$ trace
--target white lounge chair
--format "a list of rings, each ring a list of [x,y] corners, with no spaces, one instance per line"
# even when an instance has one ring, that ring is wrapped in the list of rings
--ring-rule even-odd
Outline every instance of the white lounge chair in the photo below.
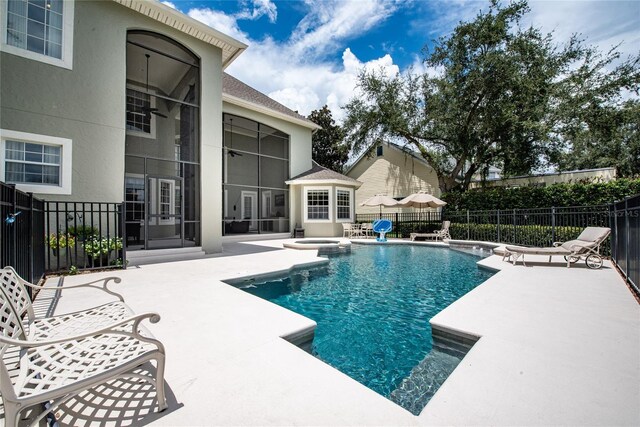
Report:
[[[106,326],[72,336],[42,338],[24,321],[15,303],[16,299],[7,286],[0,286],[0,392],[4,404],[5,426],[10,427],[18,426],[20,411],[38,404],[49,403],[31,423],[32,427],[38,424],[48,413],[54,411],[62,404],[83,391],[118,378],[131,377],[147,381],[156,388],[159,412],[167,408],[164,390],[165,347],[147,332],[142,335],[141,320],[148,319],[153,323],[159,322],[159,314],[147,313],[131,316]],[[132,371],[151,360],[155,360],[157,368],[155,378]]]
[[[410,236],[411,241],[414,241],[417,237],[426,238],[432,238],[437,241],[438,239],[442,240],[447,239],[451,239],[450,232],[449,234],[450,221],[443,221],[443,226],[441,230],[436,231],[432,233],[411,233]]]
[[[567,262],[567,267],[583,258],[588,267],[594,269],[598,269],[602,267],[603,259],[599,252],[600,246],[610,234],[610,228],[604,227],[586,227],[577,239],[564,242],[554,242],[552,247],[534,247],[506,246],[503,256],[503,260],[511,260],[515,266],[517,260],[521,257],[523,265],[526,266],[524,258],[526,254],[533,255],[544,255],[549,257],[550,263],[552,256],[563,256]]]

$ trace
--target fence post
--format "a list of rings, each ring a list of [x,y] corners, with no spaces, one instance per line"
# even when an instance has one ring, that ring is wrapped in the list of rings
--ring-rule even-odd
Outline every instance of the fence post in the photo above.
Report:
[[[625,245],[625,275],[627,283],[629,283],[629,276],[631,272],[629,264],[629,250],[630,240],[629,242],[631,231],[630,232],[629,218],[628,201],[630,197],[625,197],[625,208],[624,210],[625,226],[624,226],[626,238]]]
[[[9,252],[11,260],[10,265],[19,270],[19,266],[17,264],[17,222],[14,222],[12,227],[10,227],[11,231],[11,237],[9,245]],[[17,207],[17,190],[15,184],[11,186],[12,192],[11,209],[10,213],[15,215]]]
[[[616,265],[618,265],[618,204],[614,201],[609,208],[609,227],[613,232],[613,239],[611,239],[611,258]],[[613,208],[613,216],[611,216],[611,211]]]
[[[513,212],[513,231],[512,244],[517,244],[517,240],[516,235],[517,231],[516,224],[516,210],[514,207]]]
[[[31,283],[35,283],[34,276],[34,245],[33,243],[34,239],[33,214],[34,216],[33,193],[29,192],[28,194],[29,200],[29,212],[28,235],[28,248],[29,252],[28,263],[28,276]]]
[[[122,240],[122,257],[123,269],[127,269],[126,247],[127,239],[126,235],[125,220],[124,206],[124,202],[118,205],[117,210],[118,208],[118,221],[119,219],[118,230],[119,236]]]
[[[470,240],[470,216],[468,208],[467,211],[467,240]]]
[[[501,242],[500,221],[500,209],[498,209],[497,212],[497,241],[495,242]]]
[[[552,232],[552,243],[555,242],[556,242],[556,218],[555,213],[556,215],[556,210],[555,206],[553,207],[552,208]]]

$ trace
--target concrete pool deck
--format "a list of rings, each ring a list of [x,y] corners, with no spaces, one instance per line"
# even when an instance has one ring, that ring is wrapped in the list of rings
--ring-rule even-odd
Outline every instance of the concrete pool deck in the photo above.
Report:
[[[479,265],[501,271],[431,319],[435,327],[481,337],[423,411],[417,417],[281,338],[298,335],[314,327],[315,322],[221,282],[229,279],[258,276],[275,271],[285,271],[296,265],[314,265],[327,262],[313,251],[282,249],[283,240],[247,243],[231,252],[238,255],[143,266],[122,271],[65,277],[65,285],[116,275],[123,281],[113,286],[136,312],[153,311],[160,313],[163,320],[149,328],[167,347],[166,380],[170,409],[157,415],[153,411],[152,390],[124,408],[79,398],[67,403],[60,414],[63,425],[78,425],[102,417],[101,425],[404,425],[640,425],[640,306],[608,261],[602,270],[588,270],[583,264],[567,269],[561,257],[549,264],[527,257],[528,267],[513,266],[496,255],[482,260]],[[93,290],[64,291],[57,302],[56,313],[89,307],[110,299]],[[53,292],[45,292],[36,300],[43,309],[47,307]],[[253,245],[258,253],[250,253]]]

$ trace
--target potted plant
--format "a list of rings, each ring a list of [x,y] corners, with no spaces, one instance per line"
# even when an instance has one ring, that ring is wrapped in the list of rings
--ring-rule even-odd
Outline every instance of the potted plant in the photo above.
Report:
[[[77,226],[71,226],[67,228],[67,232],[71,235],[76,237],[80,242],[82,242],[91,238],[99,235],[97,228],[85,225],[81,225]]]
[[[122,249],[122,239],[117,237],[112,238],[93,236],[83,242],[83,247],[85,252],[91,261],[93,267],[100,266],[109,266],[109,254],[113,251]]]
[[[51,249],[53,253],[57,256],[60,250],[65,248],[74,246],[76,243],[76,239],[73,235],[67,234],[60,234],[52,233],[45,238],[47,244]]]

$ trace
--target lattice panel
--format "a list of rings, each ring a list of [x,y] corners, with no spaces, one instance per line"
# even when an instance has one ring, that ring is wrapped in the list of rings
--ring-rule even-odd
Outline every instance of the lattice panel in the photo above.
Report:
[[[21,282],[14,270],[10,267],[4,267],[0,275],[0,282],[8,298],[10,298],[16,309],[20,317],[23,318],[25,314],[31,314],[31,301],[26,288]]]
[[[33,339],[40,339],[78,335],[87,332],[101,329],[128,317],[133,314],[132,310],[123,303],[118,301],[79,312],[46,318],[37,319],[29,325],[30,330],[29,333]]]
[[[130,364],[132,368],[142,363],[138,358],[158,350],[154,344],[141,341],[134,337],[122,334],[109,333],[78,340],[66,341],[64,343],[29,349],[21,361],[21,365],[29,367],[20,378],[14,389],[19,397],[43,393],[69,386],[84,380],[88,380]]]

